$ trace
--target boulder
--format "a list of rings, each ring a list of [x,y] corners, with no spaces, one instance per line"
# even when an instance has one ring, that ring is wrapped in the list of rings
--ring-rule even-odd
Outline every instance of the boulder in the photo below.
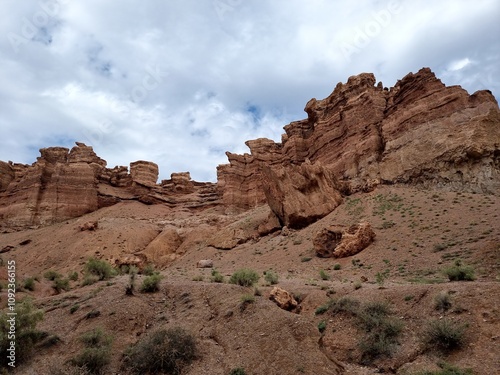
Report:
[[[156,264],[161,265],[165,265],[179,258],[183,253],[178,251],[179,248],[183,241],[176,228],[172,227],[167,227],[152,241],[151,241],[141,253],[147,257],[148,261],[154,262]]]
[[[98,221],[89,221],[79,226],[80,231],[94,231],[98,229]]]
[[[275,286],[270,293],[269,299],[277,304],[280,308],[285,310],[290,311],[297,309],[298,303],[292,295],[287,291],[279,287]]]
[[[326,258],[331,257],[340,258],[355,255],[371,244],[375,238],[375,234],[371,226],[368,222],[365,222],[353,225],[346,230],[342,230],[338,228],[331,227],[322,229],[316,236],[313,241],[313,245],[317,256]]]
[[[197,262],[197,268],[213,268],[214,264],[213,265],[213,260],[209,259],[204,259]]]

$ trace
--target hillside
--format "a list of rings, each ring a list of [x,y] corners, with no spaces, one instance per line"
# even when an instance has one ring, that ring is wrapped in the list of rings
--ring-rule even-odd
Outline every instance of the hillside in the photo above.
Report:
[[[265,139],[249,141],[250,155],[228,154],[229,164],[219,167],[217,184],[192,181],[188,172],[176,173],[157,184],[158,168],[153,162],[137,161],[126,167],[108,168],[89,146],[79,143],[73,148],[47,147],[32,166],[0,161],[0,205],[1,307],[7,307],[7,261],[16,261],[17,302],[28,295],[45,314],[37,328],[49,335],[38,342],[33,353],[12,372],[18,374],[85,374],[67,363],[85,349],[81,336],[98,327],[112,338],[103,374],[130,374],[134,364],[123,360],[129,346],[145,340],[158,329],[182,327],[193,336],[199,350],[193,361],[183,367],[181,374],[228,374],[240,367],[248,374],[370,374],[375,373],[416,374],[423,370],[436,371],[443,361],[476,374],[494,374],[499,370],[500,293],[500,110],[492,94],[485,90],[470,95],[459,87],[445,87],[428,68],[405,77],[389,89],[377,84],[373,75],[364,73],[338,85],[328,99],[312,99],[305,108],[309,118],[286,125],[281,144]],[[449,324],[448,329],[464,330],[458,345],[447,350],[426,342],[427,327],[435,321]],[[102,260],[122,273],[91,283],[85,269],[90,258]],[[256,271],[260,278],[253,288],[229,283],[231,276],[242,267]],[[276,286],[289,292],[298,307],[283,309],[269,298]],[[153,266],[160,274],[159,290],[151,294],[138,290]],[[365,222],[374,234],[362,246],[350,228]],[[126,294],[131,264],[139,268],[132,295]],[[328,250],[347,249],[342,257],[328,257]],[[197,268],[199,260],[212,260],[213,268]],[[52,270],[62,275],[53,282],[43,275]],[[72,273],[76,273],[62,289],[53,287]],[[449,280],[453,270],[463,270],[460,280]],[[214,269],[225,279],[214,283]],[[153,354],[145,350],[144,361]]]

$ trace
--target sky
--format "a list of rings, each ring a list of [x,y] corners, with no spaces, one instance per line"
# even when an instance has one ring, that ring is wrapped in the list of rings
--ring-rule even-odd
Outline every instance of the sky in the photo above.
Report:
[[[169,179],[172,172],[190,171],[193,179],[199,181],[216,181],[216,165],[227,163],[226,151],[237,153],[249,152],[244,141],[264,137],[280,142],[284,125],[306,117],[303,107],[312,98],[323,99],[331,93],[338,82],[346,82],[349,76],[369,71],[387,87],[394,86],[397,80],[424,67],[430,67],[446,85],[460,85],[470,93],[487,88],[500,99],[500,0],[441,0],[427,1],[405,0],[142,0],[0,0],[0,160],[32,164],[39,155],[39,148],[54,146],[72,147],[76,141],[91,145],[99,156],[107,161],[110,168],[139,160],[148,160],[159,164],[160,179]]]

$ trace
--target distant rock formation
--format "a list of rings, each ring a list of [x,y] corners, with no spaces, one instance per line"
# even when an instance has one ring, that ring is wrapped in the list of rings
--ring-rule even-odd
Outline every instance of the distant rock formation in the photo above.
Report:
[[[183,174],[182,184],[192,186],[188,189],[176,189],[176,196],[172,196],[171,191],[166,187],[156,184],[158,177],[158,167],[155,163],[144,161],[130,163],[130,174],[127,167],[119,166],[112,169],[106,168],[106,161],[98,157],[90,146],[77,142],[71,150],[61,147],[42,148],[36,162],[30,165],[0,162],[0,226],[13,229],[21,229],[27,227],[48,225],[84,215],[100,208],[115,204],[123,200],[135,199],[149,204],[160,203],[172,206],[181,205],[195,209],[218,204],[219,197],[216,185],[212,183],[198,183],[190,180],[189,173]]]
[[[373,74],[365,73],[349,78],[346,84],[339,83],[330,96],[322,100],[311,99],[306,105],[307,119],[293,122],[285,126],[281,144],[267,139],[259,139],[246,142],[251,154],[238,155],[227,152],[229,164],[218,166],[218,183],[223,195],[224,204],[245,209],[268,201],[263,183],[263,170],[272,171],[292,165],[302,165],[307,159],[313,164],[318,162],[332,171],[347,193],[363,190],[370,190],[380,183],[404,183],[434,186],[452,190],[461,190],[500,194],[500,110],[496,101],[490,91],[478,91],[471,96],[459,86],[446,87],[427,67],[414,74],[410,73],[388,90],[376,81]]]

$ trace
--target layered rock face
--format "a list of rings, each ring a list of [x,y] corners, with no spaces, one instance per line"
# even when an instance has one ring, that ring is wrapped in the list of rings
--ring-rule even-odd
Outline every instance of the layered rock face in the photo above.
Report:
[[[299,165],[308,160],[313,164],[318,162],[329,168],[338,179],[344,183],[343,188],[347,193],[362,190],[369,190],[379,183],[407,183],[437,186],[453,190],[464,190],[500,194],[500,111],[497,103],[490,91],[480,91],[470,95],[459,86],[446,87],[427,67],[414,74],[410,73],[388,90],[376,81],[374,75],[365,73],[349,78],[346,84],[339,83],[331,95],[323,100],[310,99],[305,108],[309,118],[294,122],[284,127],[285,133],[280,144],[263,138],[246,143],[250,149],[250,154],[238,155],[227,153],[230,164],[218,166],[218,181],[223,190],[223,200],[225,204],[243,208],[252,207],[266,201],[265,180],[261,176],[265,167],[273,170],[276,166]]]
[[[158,167],[155,163],[144,161],[130,163],[130,174],[127,167],[119,166],[112,169],[106,168],[106,161],[98,157],[90,146],[78,142],[71,150],[63,147],[44,148],[39,151],[41,155],[33,165],[28,165],[0,162],[0,226],[8,228],[20,229],[31,226],[42,226],[74,218],[121,201],[134,199],[150,203],[161,203],[172,206],[181,205],[195,208],[216,205],[219,198],[215,184],[191,182],[188,173],[182,175],[181,182],[174,176],[174,185],[192,186],[188,189],[176,189],[177,193],[174,197],[168,188],[156,184],[158,177]]]

